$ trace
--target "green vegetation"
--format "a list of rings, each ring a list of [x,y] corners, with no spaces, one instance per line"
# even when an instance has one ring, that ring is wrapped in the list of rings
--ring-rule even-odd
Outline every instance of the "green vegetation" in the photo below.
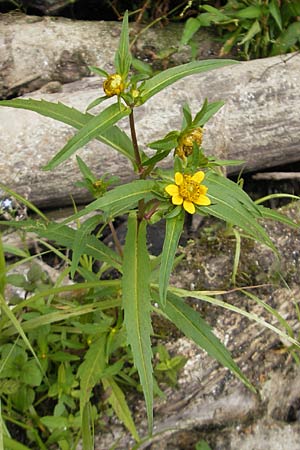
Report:
[[[110,415],[115,414],[135,439],[137,449],[144,437],[139,436],[128,402],[128,391],[143,392],[150,437],[153,429],[153,404],[155,395],[163,395],[159,383],[163,381],[175,386],[179,370],[184,366],[185,358],[179,355],[171,356],[163,345],[161,333],[152,326],[156,317],[169,322],[236,376],[252,391],[256,389],[239,368],[229,352],[202,317],[184,299],[190,297],[235,311],[271,329],[299,349],[299,344],[280,315],[255,297],[251,297],[275,317],[284,331],[256,315],[220,300],[215,293],[179,289],[169,284],[171,272],[177,261],[176,253],[187,213],[212,216],[224,221],[246,236],[267,246],[276,254],[276,248],[260,222],[263,218],[278,221],[293,227],[299,226],[286,217],[253,202],[240,186],[224,177],[221,166],[242,162],[217,160],[213,155],[206,155],[202,145],[202,127],[223,106],[223,102],[204,103],[194,115],[185,104],[182,113],[182,126],[180,130],[167,130],[166,136],[149,144],[152,154],[142,151],[138,144],[135,127],[135,110],[168,86],[185,77],[237,63],[226,59],[193,62],[154,74],[146,64],[135,65],[136,71],[132,72],[132,58],[129,48],[128,17],[125,13],[119,45],[115,57],[115,72],[110,74],[100,68],[90,68],[104,79],[102,95],[86,107],[90,111],[110,98],[116,101],[98,113],[82,112],[63,104],[31,99],[1,100],[0,106],[27,109],[71,125],[78,131],[43,169],[50,170],[61,164],[94,138],[105,143],[127,158],[132,168],[132,182],[116,185],[116,179],[108,174],[95,174],[78,155],[77,160],[82,176],[81,187],[87,188],[94,198],[85,208],[73,214],[62,222],[51,220],[29,201],[2,185],[1,189],[35,215],[17,220],[9,201],[2,201],[1,206],[6,219],[0,224],[23,233],[34,233],[39,250],[36,254],[0,243],[0,356],[1,402],[0,447],[15,450],[58,448],[62,450],[75,450],[80,439],[84,450],[92,450],[95,427],[107,428]],[[165,220],[165,238],[161,254],[156,257],[149,252],[146,236],[147,228],[161,219]],[[51,254],[60,266],[58,277],[51,280],[37,263],[38,259]],[[125,245],[120,242],[114,228],[114,222],[121,214],[128,217]],[[107,246],[101,238],[106,225],[111,229],[115,247]],[[118,120],[129,119],[131,138],[117,126]],[[157,163],[173,154],[173,168],[161,169]],[[234,269],[236,273],[241,244],[238,232]],[[16,430],[22,429],[26,438],[24,445],[18,441]],[[16,270],[29,262],[29,269]]]

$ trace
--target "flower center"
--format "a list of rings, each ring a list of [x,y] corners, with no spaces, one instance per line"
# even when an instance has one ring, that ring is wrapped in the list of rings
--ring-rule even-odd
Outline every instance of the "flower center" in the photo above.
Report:
[[[197,200],[201,194],[200,184],[193,180],[191,176],[189,175],[184,175],[184,179],[182,184],[179,187],[179,192],[182,198],[186,200],[191,201],[193,202]]]

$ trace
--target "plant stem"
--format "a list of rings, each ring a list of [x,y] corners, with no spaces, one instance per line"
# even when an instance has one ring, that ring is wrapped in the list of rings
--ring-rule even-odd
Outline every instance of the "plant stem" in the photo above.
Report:
[[[123,250],[117,235],[116,231],[112,222],[113,221],[109,221],[108,224],[110,228],[112,235],[113,240],[115,244],[117,250],[120,256],[123,257]]]
[[[130,127],[131,135],[134,151],[135,159],[140,176],[142,179],[143,172],[143,168],[142,164],[139,150],[138,145],[136,133],[134,120],[133,109],[132,109],[130,114],[129,117]]]

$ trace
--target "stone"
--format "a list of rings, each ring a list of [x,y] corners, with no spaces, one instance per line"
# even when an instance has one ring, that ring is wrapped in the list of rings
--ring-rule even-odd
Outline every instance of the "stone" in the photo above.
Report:
[[[300,54],[295,54],[245,62],[189,77],[177,82],[152,98],[144,105],[136,109],[135,117],[138,140],[142,149],[147,151],[147,143],[162,137],[171,130],[180,129],[182,106],[188,101],[194,114],[199,110],[205,98],[211,101],[225,100],[225,105],[205,126],[203,146],[207,154],[216,156],[218,158],[245,160],[244,165],[228,167],[228,173],[238,173],[242,167],[244,171],[253,171],[299,160],[299,138],[298,127],[300,116],[298,89],[300,75]],[[51,173],[42,171],[42,167],[57,153],[74,134],[74,130],[69,126],[29,111],[4,108],[0,106],[0,131],[2,138],[0,169],[2,182],[42,207],[65,206],[71,204],[71,194],[77,203],[85,203],[89,198],[85,192],[74,186],[75,182],[80,178],[74,156]],[[103,144],[94,140],[77,152],[99,177],[105,173],[109,173],[119,176],[122,183],[128,181],[136,176],[125,158]],[[102,95],[102,80],[97,77],[89,77],[74,82],[62,85],[60,92],[48,93],[38,91],[26,97],[64,103],[83,111],[92,100]],[[129,128],[124,118],[119,126],[129,134]],[[164,163],[171,168],[172,156]]]

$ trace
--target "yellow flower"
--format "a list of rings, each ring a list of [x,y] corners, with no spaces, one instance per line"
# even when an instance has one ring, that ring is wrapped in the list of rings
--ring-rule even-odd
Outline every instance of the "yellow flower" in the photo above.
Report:
[[[114,95],[120,95],[124,90],[125,89],[125,85],[121,75],[117,74],[112,74],[114,75],[111,75],[104,81],[103,86],[104,91],[107,96],[110,97]]]
[[[194,142],[200,146],[202,145],[203,130],[201,127],[197,127],[187,133],[182,135],[179,139],[179,144],[176,148],[174,153],[182,159],[184,159],[193,153],[193,144]]]
[[[208,189],[207,187],[201,184],[205,176],[204,171],[199,171],[192,175],[186,175],[179,172],[175,173],[175,184],[170,184],[165,187],[165,191],[172,197],[172,203],[175,205],[183,205],[183,207],[188,213],[193,214],[195,213],[195,204],[201,206],[207,206],[211,204],[210,199],[205,195]]]

